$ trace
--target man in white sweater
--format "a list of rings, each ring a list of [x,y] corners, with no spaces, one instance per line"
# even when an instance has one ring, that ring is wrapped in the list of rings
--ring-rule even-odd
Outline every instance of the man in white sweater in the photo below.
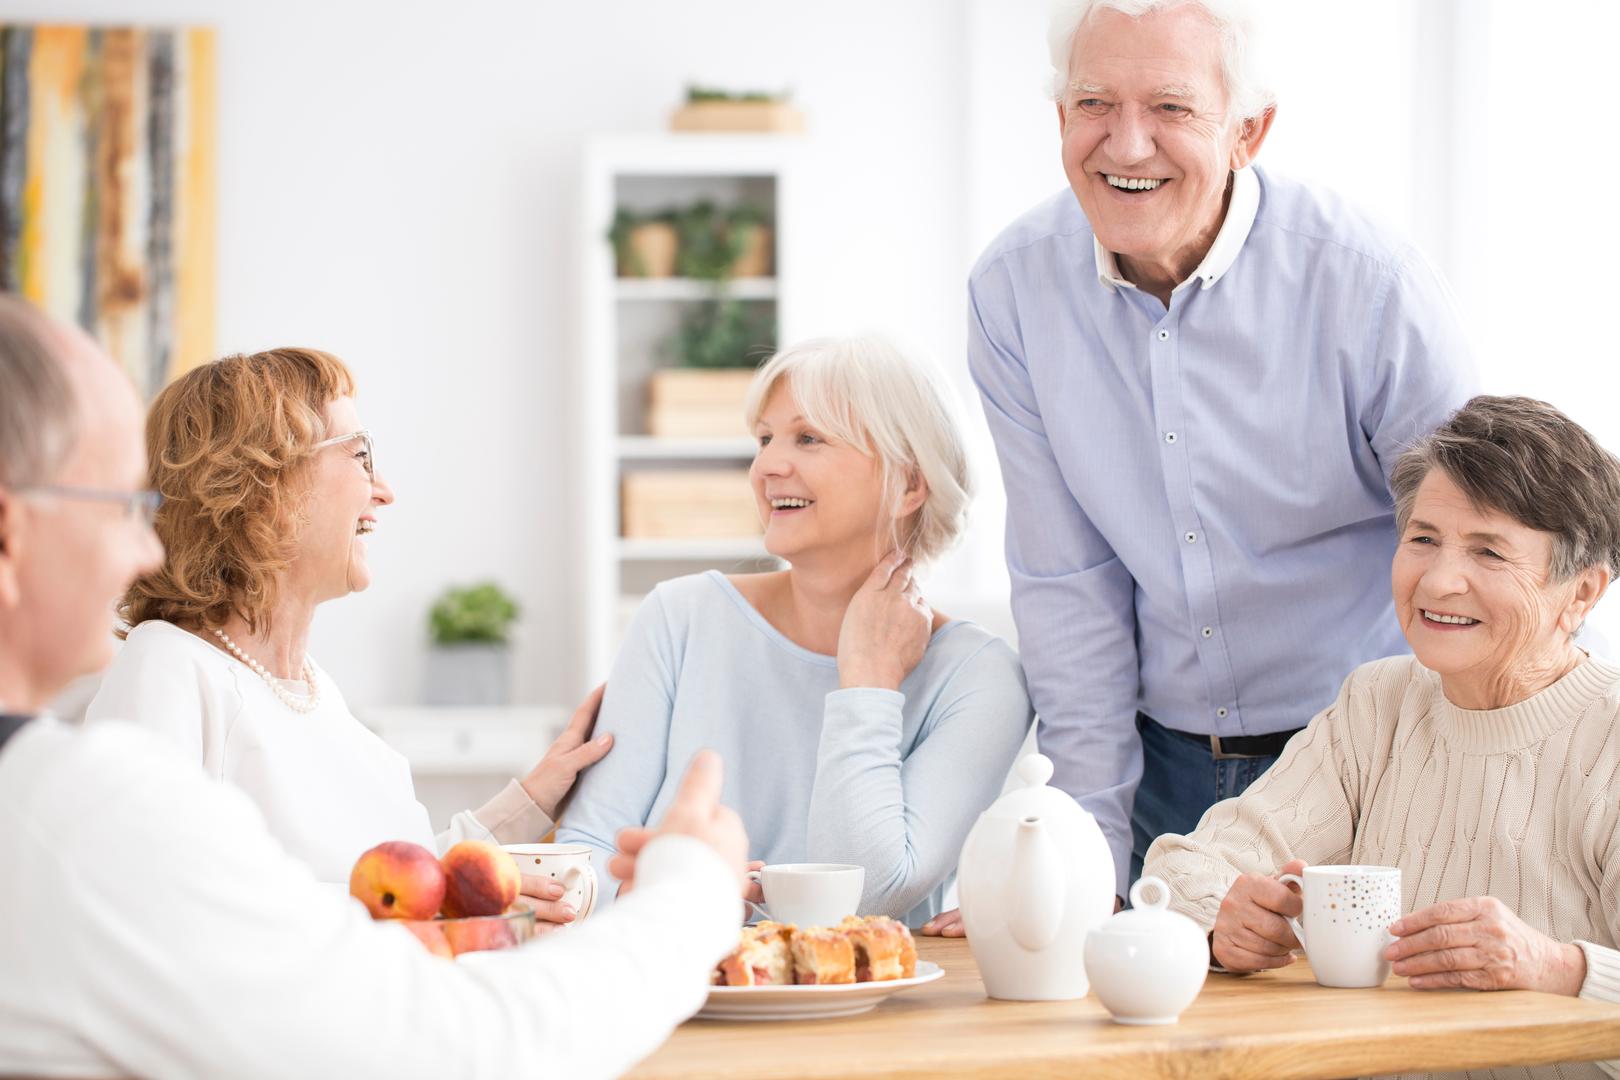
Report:
[[[528,947],[457,964],[431,956],[403,927],[371,922],[361,906],[323,885],[271,839],[255,806],[140,730],[113,722],[82,732],[31,714],[73,678],[107,661],[107,613],[131,578],[157,564],[161,553],[149,526],[153,500],[137,488],[144,474],[139,403],[114,364],[82,334],[51,322],[11,296],[0,296],[0,868],[0,1074],[192,1077],[503,1077],[540,1072],[578,1078],[617,1075],[652,1050],[705,999],[708,971],[735,941],[746,839],[738,817],[719,804],[720,766],[713,754],[700,754],[660,828],[627,833],[611,872],[634,880],[635,891],[604,916]]]

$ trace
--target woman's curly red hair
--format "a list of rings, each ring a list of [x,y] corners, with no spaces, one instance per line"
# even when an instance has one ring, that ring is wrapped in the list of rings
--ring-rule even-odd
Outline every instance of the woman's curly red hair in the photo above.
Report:
[[[327,436],[324,408],[336,398],[354,394],[354,376],[337,356],[308,348],[278,348],[248,355],[229,356],[189,371],[162,391],[152,405],[146,427],[150,485],[164,496],[154,527],[166,550],[163,567],[136,580],[119,604],[119,615],[128,628],[158,618],[191,629],[218,626],[234,611],[256,631],[267,625],[275,603],[278,577],[290,564],[298,531],[306,519],[303,474],[315,444]]]

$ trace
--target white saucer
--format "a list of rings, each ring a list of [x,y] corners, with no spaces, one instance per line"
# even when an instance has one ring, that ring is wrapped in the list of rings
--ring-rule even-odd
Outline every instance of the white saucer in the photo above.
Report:
[[[945,973],[934,962],[918,960],[915,976],[906,979],[848,984],[816,985],[786,985],[750,987],[712,986],[706,1004],[695,1016],[700,1019],[752,1021],[835,1018],[856,1015],[870,1011],[891,994],[938,979]]]

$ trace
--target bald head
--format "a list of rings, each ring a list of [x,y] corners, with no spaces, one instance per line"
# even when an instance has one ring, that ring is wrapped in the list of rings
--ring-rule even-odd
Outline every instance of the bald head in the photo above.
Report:
[[[24,487],[45,482],[60,469],[73,445],[78,429],[78,410],[71,378],[58,356],[62,351],[59,332],[47,318],[25,302],[9,294],[0,294],[0,486]]]

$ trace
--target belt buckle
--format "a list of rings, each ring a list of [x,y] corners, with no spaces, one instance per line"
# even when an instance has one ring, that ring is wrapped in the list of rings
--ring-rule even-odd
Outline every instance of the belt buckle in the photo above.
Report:
[[[1257,755],[1225,752],[1222,748],[1220,737],[1213,734],[1209,736],[1213,760],[1217,761],[1249,759]]]

